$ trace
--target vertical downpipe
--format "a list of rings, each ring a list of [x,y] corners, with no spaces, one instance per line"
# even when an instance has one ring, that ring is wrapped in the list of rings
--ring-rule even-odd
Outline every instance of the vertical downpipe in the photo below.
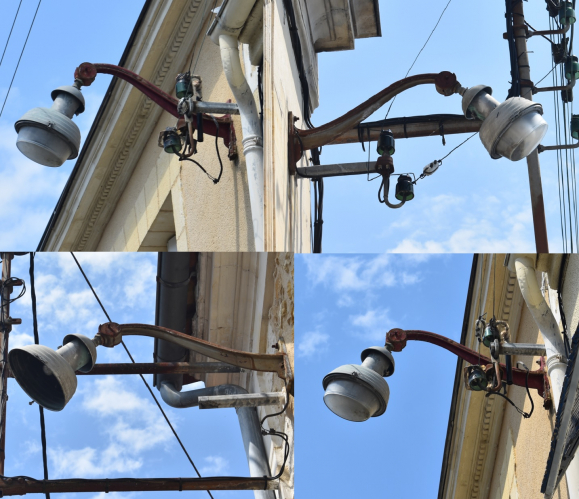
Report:
[[[224,73],[238,105],[241,119],[243,151],[246,163],[255,245],[254,251],[259,252],[264,251],[264,184],[263,161],[263,138],[261,122],[253,94],[244,75],[241,65],[237,37],[230,35],[219,35],[219,42]]]
[[[567,364],[563,339],[557,322],[539,287],[536,277],[533,259],[527,257],[516,257],[514,265],[521,293],[529,310],[539,329],[545,344],[547,356],[547,369],[551,381],[554,406],[557,411],[559,405]],[[579,459],[575,457],[567,469],[566,476],[570,499],[579,499]]]

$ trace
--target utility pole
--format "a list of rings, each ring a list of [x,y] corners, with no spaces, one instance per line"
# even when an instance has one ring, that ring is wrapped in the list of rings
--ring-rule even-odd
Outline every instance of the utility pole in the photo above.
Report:
[[[2,252],[0,256],[2,260],[2,277],[0,282],[1,286],[0,325],[0,433],[0,475],[4,475],[5,449],[6,417],[6,403],[8,399],[7,390],[7,383],[8,373],[7,364],[8,336],[12,328],[12,324],[21,324],[21,319],[12,319],[10,316],[10,298],[14,286],[21,286],[24,284],[22,280],[11,280],[11,262],[14,257],[14,253]]]
[[[542,185],[538,152],[536,148],[527,158],[529,180],[536,248],[537,253],[549,253],[548,241],[544,206]],[[525,22],[523,7],[523,0],[519,1],[513,1],[514,27],[515,40],[520,81],[526,83],[531,81],[530,76],[530,70],[527,49]],[[521,96],[532,101],[532,87],[527,85],[521,85]]]
[[[10,303],[9,303],[12,287],[3,285],[11,277],[11,261],[14,256],[10,253],[1,253],[2,265],[2,280],[1,295],[2,299],[0,307],[0,358],[1,366],[0,371],[2,374],[0,378],[0,475],[4,475],[5,447],[6,413],[7,389],[7,370],[6,368],[8,340],[8,335],[11,328],[10,319]]]

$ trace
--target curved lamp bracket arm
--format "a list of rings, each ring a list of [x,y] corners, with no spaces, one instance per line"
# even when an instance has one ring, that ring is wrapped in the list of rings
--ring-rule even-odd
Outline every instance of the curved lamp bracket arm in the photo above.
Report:
[[[386,343],[390,345],[393,352],[400,352],[405,348],[407,341],[411,340],[427,342],[441,347],[447,350],[473,365],[482,364],[492,364],[492,360],[485,356],[481,355],[477,352],[446,337],[431,332],[419,330],[404,330],[396,328],[390,330],[386,336]],[[545,390],[545,385],[546,373],[542,366],[541,369],[529,372],[528,381],[529,388],[537,389],[538,393],[543,397]],[[519,386],[526,387],[526,381],[527,371],[521,369],[513,368],[513,383]],[[506,368],[505,364],[500,364],[501,373],[506,373]]]
[[[192,350],[206,356],[244,369],[277,373],[279,377],[290,383],[293,376],[287,353],[269,354],[263,354],[244,352],[217,345],[170,329],[158,326],[141,324],[120,324],[109,322],[99,326],[99,330],[94,340],[96,344],[108,347],[113,347],[119,344],[124,336],[129,336],[133,335],[153,337],[176,344],[186,349]]]
[[[99,63],[90,63],[86,62],[81,64],[76,69],[74,74],[75,80],[79,81],[83,86],[90,86],[95,79],[97,74],[109,74],[119,78],[127,82],[145,95],[167,112],[177,118],[181,117],[177,110],[177,106],[179,101],[139,75],[125,68],[111,64]],[[235,144],[235,134],[230,114],[214,118],[220,124],[217,126],[211,117],[203,115],[203,131],[213,136],[218,136],[223,138],[225,145],[230,148],[230,160],[232,152],[231,149],[231,144]],[[197,128],[197,116],[193,113],[192,118],[193,127]]]
[[[387,102],[404,91],[419,85],[434,84],[439,93],[446,96],[454,94],[460,86],[457,81],[455,74],[447,71],[439,73],[420,74],[404,78],[390,85],[366,101],[342,116],[322,126],[307,130],[301,130],[295,129],[292,122],[290,129],[290,146],[295,149],[293,156],[295,159],[294,164],[298,161],[304,151],[323,146],[331,142],[341,135],[349,131],[370,116]]]

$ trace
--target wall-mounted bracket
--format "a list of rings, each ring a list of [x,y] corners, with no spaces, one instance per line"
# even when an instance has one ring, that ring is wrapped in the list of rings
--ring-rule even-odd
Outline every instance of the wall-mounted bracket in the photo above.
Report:
[[[446,337],[431,332],[419,330],[404,330],[396,328],[390,330],[386,336],[386,343],[390,345],[393,352],[400,352],[405,348],[407,341],[411,340],[427,342],[441,347],[453,353],[464,360],[474,365],[479,364],[483,365],[492,363],[491,359],[479,353]],[[550,390],[547,383],[548,383],[547,373],[543,364],[541,364],[541,369],[528,373],[528,384],[529,388],[536,389],[546,402],[548,397],[550,400]],[[526,387],[527,371],[513,367],[513,384],[523,387]],[[506,368],[505,364],[499,364],[502,373],[506,373]]]
[[[76,69],[74,75],[75,79],[85,86],[90,86],[95,79],[97,74],[109,74],[119,78],[127,82],[141,92],[166,111],[177,118],[181,117],[177,109],[179,100],[165,92],[139,75],[125,68],[110,64],[85,62],[79,65]],[[206,115],[202,115],[202,125],[204,132],[214,136],[218,136],[222,138],[225,144],[229,149],[231,143],[235,141],[234,129],[231,117],[228,113],[227,115],[214,118],[218,124],[217,126],[212,117]],[[197,115],[193,115],[192,120],[193,126],[197,129]]]
[[[119,344],[123,336],[146,336],[161,339],[178,345],[206,356],[244,369],[277,373],[280,378],[293,382],[293,374],[287,353],[269,354],[262,354],[239,351],[215,344],[166,328],[159,326],[140,324],[119,324],[110,322],[99,326],[99,331],[94,340],[103,346],[112,347]]]

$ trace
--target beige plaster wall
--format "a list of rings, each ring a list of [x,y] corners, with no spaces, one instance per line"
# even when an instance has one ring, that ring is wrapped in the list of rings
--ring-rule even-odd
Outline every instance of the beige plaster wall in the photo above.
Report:
[[[294,359],[294,253],[200,253],[198,267],[196,315],[193,319],[192,330],[196,337],[238,350],[271,354],[278,352],[272,345],[279,345],[283,351],[282,340],[293,368]],[[287,386],[277,374],[244,370],[241,374],[209,374],[197,376],[208,386],[230,383],[239,384],[251,392],[281,392]],[[294,477],[293,440],[294,428],[294,395],[290,392],[287,410],[283,414],[267,419],[264,423],[265,428],[272,428],[286,433],[291,444],[289,458],[281,478],[280,497],[284,499],[293,499]],[[278,437],[264,436],[264,442],[269,455],[272,474],[277,474],[283,461],[284,451],[283,441]],[[259,418],[281,411],[281,406],[258,407]],[[211,360],[196,353],[192,360],[206,361]]]
[[[301,129],[305,126],[301,120],[303,116],[301,90],[282,0],[265,0],[264,9],[264,146],[265,202],[265,234],[266,248],[272,251],[294,250],[296,252],[309,252],[311,247],[310,234],[310,181],[288,174],[288,115],[290,111],[301,119],[294,124]],[[303,9],[301,2],[296,2],[296,17],[301,19]],[[311,44],[311,36],[308,32],[305,36],[301,36],[302,45]],[[300,162],[299,166],[308,166],[305,156]],[[317,81],[317,67],[310,76]]]

